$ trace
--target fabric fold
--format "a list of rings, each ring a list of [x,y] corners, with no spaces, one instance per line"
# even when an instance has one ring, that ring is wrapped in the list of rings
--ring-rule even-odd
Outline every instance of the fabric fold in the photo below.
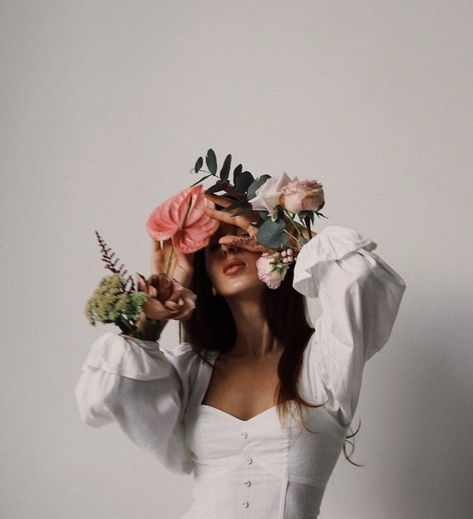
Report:
[[[406,286],[403,278],[373,251],[378,246],[374,241],[364,238],[355,230],[340,226],[328,226],[302,247],[295,266],[294,288],[307,297],[319,297],[322,313],[315,322],[315,330],[305,351],[303,367],[305,386],[309,400],[320,402],[327,401],[326,408],[343,426],[350,424],[357,407],[365,363],[386,344],[390,336]]]
[[[101,369],[107,372],[139,380],[155,380],[171,376],[173,368],[160,349],[158,342],[133,339],[111,332],[106,332],[93,343],[83,365]]]
[[[370,239],[364,238],[358,231],[342,226],[337,226],[333,225],[325,228],[312,238],[303,246],[298,255],[294,270],[294,276],[293,287],[305,296],[314,298],[318,296],[319,288],[318,280],[320,276],[317,271],[323,270],[323,263],[344,259],[350,253],[363,249],[369,251],[376,249],[377,243]]]

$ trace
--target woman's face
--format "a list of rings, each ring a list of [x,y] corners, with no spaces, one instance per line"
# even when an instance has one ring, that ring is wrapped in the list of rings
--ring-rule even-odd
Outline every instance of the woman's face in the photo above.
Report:
[[[260,294],[266,284],[258,278],[256,265],[256,261],[262,253],[249,251],[232,245],[219,244],[219,239],[223,236],[228,234],[235,235],[246,235],[240,228],[224,222],[220,222],[220,226],[210,240],[209,245],[205,248],[206,270],[212,284],[220,295],[227,298],[244,294],[255,293]]]

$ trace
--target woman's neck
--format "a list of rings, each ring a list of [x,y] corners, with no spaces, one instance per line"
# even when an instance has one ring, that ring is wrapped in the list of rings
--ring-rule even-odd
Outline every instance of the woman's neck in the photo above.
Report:
[[[238,298],[227,301],[232,312],[237,331],[235,344],[230,353],[231,356],[240,357],[250,357],[261,358],[267,353],[276,351],[277,347],[276,342],[271,333],[263,312],[263,305],[261,301],[253,298]]]

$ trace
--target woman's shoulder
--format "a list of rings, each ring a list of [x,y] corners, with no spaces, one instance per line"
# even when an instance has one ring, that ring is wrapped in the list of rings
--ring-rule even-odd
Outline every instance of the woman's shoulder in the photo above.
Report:
[[[199,352],[189,341],[183,341],[171,348],[160,345],[160,349],[167,359],[175,368],[181,377],[190,376],[196,376],[202,366],[207,365],[207,362],[212,362],[216,356],[216,352],[210,350],[206,350]]]

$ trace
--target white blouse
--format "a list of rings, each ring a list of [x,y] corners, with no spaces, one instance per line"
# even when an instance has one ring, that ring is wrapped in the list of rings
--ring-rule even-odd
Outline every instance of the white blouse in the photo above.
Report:
[[[125,338],[113,332],[104,333],[92,346],[83,366],[75,391],[81,417],[86,424],[97,428],[115,420],[128,437],[138,446],[155,454],[169,470],[179,473],[192,473],[195,481],[192,506],[181,519],[235,519],[243,517],[254,519],[305,519],[317,517],[325,488],[342,448],[358,403],[364,363],[387,343],[406,287],[404,280],[373,251],[378,244],[347,227],[329,226],[318,233],[300,250],[295,267],[293,287],[304,295],[320,299],[322,314],[315,322],[315,329],[304,352],[299,389],[302,397],[311,402],[326,403],[322,408],[304,408],[306,431],[295,412],[286,422],[280,423],[275,406],[247,420],[242,420],[216,408],[202,404],[212,373],[212,367],[201,361],[189,343],[183,342],[172,351],[166,350],[157,342]]]

